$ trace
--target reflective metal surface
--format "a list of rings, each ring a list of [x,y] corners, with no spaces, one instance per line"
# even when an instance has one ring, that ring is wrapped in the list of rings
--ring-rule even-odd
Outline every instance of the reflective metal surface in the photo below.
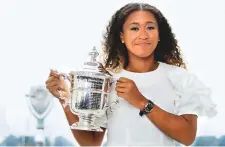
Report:
[[[71,129],[85,130],[92,131],[101,131],[103,130],[99,126],[95,124],[95,120],[105,114],[105,112],[109,107],[109,98],[110,88],[113,82],[113,78],[111,74],[103,68],[102,64],[101,64],[95,60],[98,55],[97,51],[94,47],[92,51],[92,52],[89,53],[90,57],[90,61],[84,63],[83,67],[79,70],[75,71],[72,71],[69,75],[69,79],[71,83],[70,87],[71,89],[71,100],[70,105],[71,111],[79,117],[79,122],[75,123],[71,126]]]

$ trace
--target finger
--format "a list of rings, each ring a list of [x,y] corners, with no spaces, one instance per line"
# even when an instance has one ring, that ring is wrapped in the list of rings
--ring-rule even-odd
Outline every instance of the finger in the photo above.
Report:
[[[116,84],[116,88],[117,87],[125,88],[127,84],[122,82],[117,82]]]
[[[56,91],[57,89],[60,90],[67,90],[67,85],[63,83],[65,83],[66,82],[59,80],[61,79],[55,79],[53,80],[49,81],[51,82],[46,82],[46,88],[51,89],[54,87],[57,87]]]
[[[124,93],[126,89],[126,88],[121,87],[117,87],[114,89],[118,92]]]
[[[59,88],[62,88],[64,90],[68,90],[69,86],[68,88],[68,84],[65,80],[63,76],[60,76],[59,78],[59,82],[61,87]]]
[[[66,87],[67,85],[62,84],[58,82],[55,83],[50,86],[46,86],[50,88],[53,87],[57,89],[55,90],[68,91],[68,88]]]
[[[65,81],[63,77],[60,76],[60,78],[57,78],[52,76],[50,77],[49,78],[46,82],[46,86],[49,87],[57,85],[57,84],[61,86],[59,87],[64,90],[66,90],[68,86]]]
[[[69,97],[68,96],[68,92],[60,90],[57,90],[57,94],[59,99],[62,99],[67,100],[71,98]]]
[[[51,69],[50,72],[49,76],[58,77],[59,77],[59,73],[56,71]]]
[[[46,85],[46,87],[50,93],[52,93],[55,97],[56,95],[55,94],[55,90],[56,92],[59,88],[58,89],[59,85],[57,84],[55,85],[51,85],[53,86]]]
[[[60,90],[57,90],[58,97],[60,101],[65,101],[66,99],[66,101],[70,99],[70,94],[68,92]]]
[[[58,85],[53,85],[55,86],[46,86],[46,87],[52,95],[56,97],[57,99],[59,97],[58,90]]]
[[[117,91],[117,96],[123,98],[124,98],[124,93],[118,92]]]
[[[47,84],[60,79],[57,78],[52,76],[50,76],[45,83],[47,86]]]
[[[131,80],[129,79],[124,77],[120,77],[117,81],[118,82],[127,82]]]
[[[54,85],[56,86],[49,87],[47,88],[51,94],[57,98],[61,98],[59,97],[63,98],[66,97],[68,99],[69,94],[68,91],[65,91],[60,88],[60,85]]]
[[[56,85],[60,85],[60,81],[58,80],[53,80],[55,81],[47,82],[46,85],[47,87],[51,87]]]

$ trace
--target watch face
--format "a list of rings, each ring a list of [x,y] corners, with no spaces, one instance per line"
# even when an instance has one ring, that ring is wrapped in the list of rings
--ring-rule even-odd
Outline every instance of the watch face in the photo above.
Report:
[[[152,104],[149,103],[145,108],[146,113],[147,112],[150,112],[151,111],[153,107]]]

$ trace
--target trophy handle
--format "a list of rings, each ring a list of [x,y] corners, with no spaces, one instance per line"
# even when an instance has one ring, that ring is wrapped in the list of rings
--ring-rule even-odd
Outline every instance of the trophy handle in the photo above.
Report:
[[[59,73],[59,75],[63,77],[68,87],[70,94],[71,95],[72,80],[70,79],[72,79],[71,75],[64,73]],[[62,92],[59,90],[58,89],[59,97],[60,99],[64,100],[64,104],[62,104],[63,108],[67,107],[66,106],[71,104],[70,99],[71,101],[71,96],[69,99],[62,96]]]
[[[113,111],[113,107],[117,104],[119,103],[119,98],[116,94],[116,98],[115,101],[111,102],[110,102],[106,105],[104,110],[107,111],[109,109],[112,113]],[[113,77],[109,83],[110,90],[113,86],[115,86],[116,83],[119,78],[120,77],[115,77],[114,79]]]
[[[109,109],[112,113],[114,111],[113,107],[119,103],[119,97],[117,96],[115,101],[114,101],[110,103],[109,104],[107,109],[105,110]]]
[[[67,105],[70,105],[71,101],[70,103],[70,99],[67,98],[62,96],[62,94],[61,90],[58,90],[59,95],[59,99],[64,100],[64,103],[62,105],[64,109]]]

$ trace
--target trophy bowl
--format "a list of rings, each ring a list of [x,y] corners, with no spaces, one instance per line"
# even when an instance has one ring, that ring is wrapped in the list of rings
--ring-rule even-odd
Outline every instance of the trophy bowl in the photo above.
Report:
[[[96,62],[96,58],[98,55],[98,53],[94,47],[92,51],[88,54],[91,56],[91,61],[85,62],[83,66],[80,70],[70,72],[69,77],[70,84],[71,98],[69,103],[71,112],[78,116],[79,117],[79,121],[73,124],[72,123],[71,129],[83,130],[90,131],[102,131],[102,129],[96,123],[95,125],[95,120],[104,115],[105,115],[106,111],[109,107],[109,95],[111,88],[111,87],[115,80],[111,74],[103,68],[102,64],[98,62]]]

